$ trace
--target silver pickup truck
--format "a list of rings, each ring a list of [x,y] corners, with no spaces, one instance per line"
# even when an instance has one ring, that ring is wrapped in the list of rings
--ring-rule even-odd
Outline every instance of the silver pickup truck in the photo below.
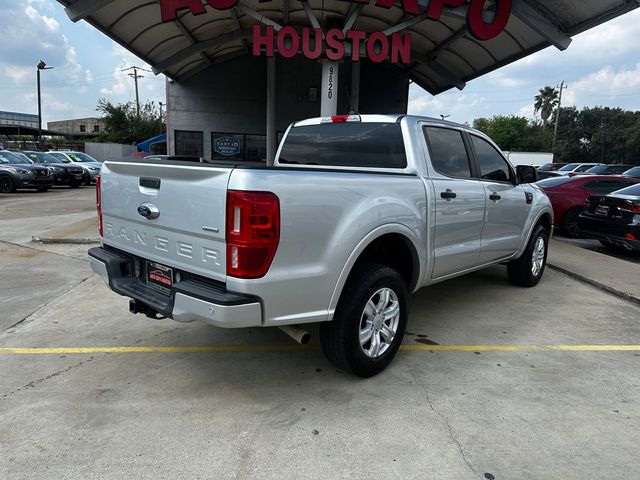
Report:
[[[130,312],[187,322],[201,320],[219,327],[281,327],[320,323],[320,344],[328,359],[338,367],[363,377],[375,375],[387,366],[398,351],[408,323],[407,295],[420,288],[495,264],[505,264],[511,282],[522,287],[534,287],[543,275],[553,220],[551,204],[543,192],[532,183],[537,179],[533,167],[513,168],[493,142],[483,134],[458,124],[414,116],[351,115],[303,120],[290,126],[281,140],[274,167],[153,160],[106,161],[102,167],[97,193],[102,247],[89,250],[91,266],[115,292],[130,298]]]

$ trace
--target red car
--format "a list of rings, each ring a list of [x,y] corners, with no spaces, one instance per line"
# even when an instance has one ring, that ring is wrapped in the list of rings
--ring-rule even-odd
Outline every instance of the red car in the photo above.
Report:
[[[590,176],[559,177],[542,180],[537,183],[549,197],[552,203],[554,211],[555,223],[565,235],[572,237],[578,236],[578,218],[586,203],[587,198],[592,195],[605,195],[635,184],[640,183],[640,179],[618,176],[588,175]]]

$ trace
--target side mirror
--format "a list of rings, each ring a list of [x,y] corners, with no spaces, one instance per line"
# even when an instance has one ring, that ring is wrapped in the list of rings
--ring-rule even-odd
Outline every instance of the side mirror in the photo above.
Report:
[[[517,184],[525,184],[534,183],[538,181],[538,172],[536,168],[532,166],[521,165],[516,167],[517,179]]]

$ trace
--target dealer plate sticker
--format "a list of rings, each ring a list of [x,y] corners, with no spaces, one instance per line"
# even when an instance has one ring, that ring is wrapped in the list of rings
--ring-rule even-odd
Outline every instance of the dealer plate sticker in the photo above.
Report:
[[[157,263],[151,262],[147,262],[147,282],[150,286],[159,287],[164,291],[170,289],[173,284],[173,269]]]

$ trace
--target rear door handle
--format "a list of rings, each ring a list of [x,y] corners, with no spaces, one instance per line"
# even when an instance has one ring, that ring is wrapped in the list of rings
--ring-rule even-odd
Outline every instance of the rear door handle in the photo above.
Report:
[[[488,198],[493,201],[497,201],[501,200],[502,197],[496,193],[494,193]]]
[[[457,198],[457,194],[452,191],[451,189],[447,189],[445,192],[441,192],[440,196],[441,196],[442,199],[451,200]]]

